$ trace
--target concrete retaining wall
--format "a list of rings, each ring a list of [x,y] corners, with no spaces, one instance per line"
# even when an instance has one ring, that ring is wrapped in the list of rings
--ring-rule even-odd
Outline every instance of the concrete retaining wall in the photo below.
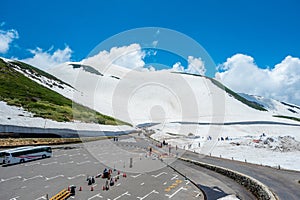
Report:
[[[270,189],[265,185],[259,181],[251,177],[241,173],[225,168],[205,163],[188,159],[180,157],[179,159],[183,160],[184,161],[193,163],[200,166],[211,170],[217,172],[230,178],[234,180],[245,187],[247,189],[259,200],[278,200],[278,197],[272,193]]]
[[[10,125],[0,125],[0,133],[9,133],[22,134],[22,136],[26,136],[26,134],[35,135],[51,134],[56,135],[62,137],[84,137],[105,136],[114,136],[118,135],[127,134],[131,132],[132,131],[100,131],[102,130],[96,131],[89,131],[81,130],[79,131],[71,129],[63,129],[49,128],[29,127]]]

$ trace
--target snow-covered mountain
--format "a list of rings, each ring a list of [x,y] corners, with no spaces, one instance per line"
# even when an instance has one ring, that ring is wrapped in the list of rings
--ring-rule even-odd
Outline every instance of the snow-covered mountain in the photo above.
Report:
[[[165,140],[171,144],[184,149],[227,158],[274,166],[279,165],[283,168],[295,169],[299,170],[300,156],[299,146],[300,136],[300,106],[256,96],[244,94],[237,94],[217,81],[207,77],[189,74],[177,73],[168,70],[160,71],[136,71],[113,64],[108,67],[83,61],[64,63],[48,71],[56,79],[51,80],[40,76],[29,70],[20,69],[16,66],[11,66],[32,80],[71,99],[76,102],[102,113],[135,125],[152,124],[151,129],[155,131],[152,137],[158,140]],[[9,107],[4,103],[0,103],[0,110],[14,110],[15,115],[22,115],[30,117],[30,113],[14,108]]]
[[[294,117],[299,118],[300,116],[300,106],[299,106],[292,104],[271,99],[260,96],[254,95],[250,95],[241,93],[238,95],[240,95],[250,101],[255,102],[261,105],[265,108],[270,112],[271,112],[275,115],[281,115]]]
[[[248,95],[235,93],[214,80],[206,77],[187,74],[175,73],[168,71],[139,71],[131,70],[113,64],[108,67],[93,65],[82,63],[64,63],[49,71],[50,73],[71,85],[77,90],[74,94],[74,98],[85,105],[105,114],[114,116],[120,119],[137,125],[142,123],[155,122],[189,121],[190,122],[215,122],[220,123],[224,122],[247,121],[275,121],[291,123],[298,123],[287,119],[282,119],[273,116],[284,116],[300,118],[300,111],[298,106]]]
[[[2,58],[0,58],[0,125],[8,125],[29,127],[50,128],[66,129],[108,131],[132,130],[132,127],[126,126],[111,126],[116,124],[114,119],[110,117],[94,111],[92,109],[82,106],[77,100],[72,101],[74,93],[79,93],[76,89],[69,84],[39,69],[19,61]],[[74,116],[77,115],[87,115],[83,120]]]
[[[78,64],[75,69],[71,63],[62,64],[51,70],[50,73],[70,84],[80,92],[75,92],[74,99],[98,111],[141,127],[145,124],[152,124],[151,128],[154,133],[151,137],[160,141],[165,140],[170,144],[186,150],[194,151],[204,154],[233,159],[272,166],[280,166],[284,168],[300,170],[300,153],[299,148],[300,142],[300,113],[299,106],[261,97],[235,93],[215,80],[202,76],[188,74],[176,73],[169,71],[135,71],[112,64],[108,67],[100,66],[94,63],[83,62]],[[97,71],[100,75],[90,71]]]

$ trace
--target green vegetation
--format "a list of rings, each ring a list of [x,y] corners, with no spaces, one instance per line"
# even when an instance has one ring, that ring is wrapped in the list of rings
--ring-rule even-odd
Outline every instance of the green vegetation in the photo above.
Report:
[[[60,83],[60,84],[64,84],[69,86],[69,87],[73,88],[72,86],[67,83],[64,82],[58,79],[52,75],[46,72],[32,66],[22,62],[18,61],[15,61],[11,62],[11,63],[20,67],[22,71],[28,70],[31,74],[34,74],[38,76],[43,76],[49,79],[55,80],[56,81]]]
[[[99,113],[89,108],[73,102],[69,99],[35,82],[28,78],[0,59],[0,100],[7,102],[8,105],[12,105],[22,107],[27,111],[33,113],[35,117],[40,117],[50,119],[61,122],[67,122],[75,120],[91,123],[96,123],[110,125],[121,125],[126,123],[108,116]],[[46,73],[27,65],[23,65],[28,67],[30,70],[34,70],[38,73]],[[53,76],[46,74],[49,79]]]
[[[289,116],[275,115],[273,115],[273,117],[282,118],[288,119],[300,122],[300,118],[293,117]]]
[[[202,77],[209,79],[211,82],[221,89],[225,91],[239,101],[247,105],[248,106],[257,110],[263,111],[267,111],[264,107],[256,102],[250,101],[239,95],[233,91],[223,85],[223,84],[216,80],[212,78],[207,77],[202,75],[195,74],[191,74],[183,72],[171,72],[174,73],[183,74],[188,75]]]

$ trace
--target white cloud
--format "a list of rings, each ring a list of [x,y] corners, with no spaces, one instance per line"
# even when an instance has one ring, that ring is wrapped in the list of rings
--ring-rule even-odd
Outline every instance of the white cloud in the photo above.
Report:
[[[132,44],[128,46],[116,47],[111,48],[110,51],[101,51],[96,55],[88,58],[82,61],[85,64],[91,65],[97,67],[97,66],[102,67],[108,67],[112,64],[131,69],[140,70],[145,66],[145,62],[143,60],[146,54],[142,49],[140,45],[138,44]]]
[[[13,29],[5,31],[4,30],[0,30],[0,53],[5,53],[9,50],[10,46],[10,45],[13,41],[14,40],[19,38],[19,35],[17,31]],[[0,27],[1,27],[6,23],[2,22]]]
[[[287,56],[282,62],[269,69],[262,69],[258,67],[251,56],[241,54],[237,54],[229,58],[228,58],[226,62],[219,66],[219,72],[216,73],[215,77],[222,82],[227,86],[237,92],[241,92],[251,94],[260,95],[266,97],[297,104],[300,105],[300,59],[291,56]]]
[[[172,68],[171,70],[174,71],[178,72],[182,72],[194,74],[205,75],[206,69],[204,63],[201,58],[195,58],[192,56],[188,56],[188,65],[186,69],[180,62],[175,63]]]
[[[188,56],[188,67],[186,71],[186,72],[190,73],[195,74],[205,75],[206,69],[204,63],[201,58],[195,58],[192,56]]]
[[[20,60],[22,61],[44,70],[48,69],[62,63],[70,61],[72,52],[71,48],[68,46],[67,46],[63,49],[58,49],[53,52],[52,51],[53,48],[48,49],[50,50],[44,51],[40,48],[37,48],[33,50],[29,50],[33,55],[33,57]]]
[[[172,68],[172,71],[179,72],[184,72],[185,70],[183,66],[182,66],[180,62],[178,62],[174,64]]]

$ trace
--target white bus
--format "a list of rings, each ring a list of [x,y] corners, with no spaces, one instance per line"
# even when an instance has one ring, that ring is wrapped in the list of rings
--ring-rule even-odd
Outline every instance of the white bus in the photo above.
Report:
[[[28,161],[42,158],[51,157],[52,155],[52,151],[51,147],[47,146],[38,146],[36,147],[30,147],[26,148],[9,150],[5,152],[5,156],[3,164],[9,165],[11,164],[22,163]]]
[[[25,149],[33,147],[31,146],[22,146],[24,147],[19,147],[11,149],[1,150],[0,153],[0,164],[3,164],[4,163],[5,153],[8,151],[13,151]]]

